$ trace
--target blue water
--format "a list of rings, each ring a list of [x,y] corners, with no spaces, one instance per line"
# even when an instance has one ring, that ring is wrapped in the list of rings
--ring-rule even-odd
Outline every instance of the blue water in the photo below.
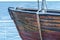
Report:
[[[31,8],[37,8],[37,2],[0,2],[0,40],[23,40],[19,37],[18,32],[13,21],[12,22],[8,12],[8,7],[18,7]],[[47,2],[47,9],[56,9],[60,10],[60,2]],[[40,9],[41,7],[41,1],[40,3]],[[9,20],[10,20],[10,21],[9,22]]]

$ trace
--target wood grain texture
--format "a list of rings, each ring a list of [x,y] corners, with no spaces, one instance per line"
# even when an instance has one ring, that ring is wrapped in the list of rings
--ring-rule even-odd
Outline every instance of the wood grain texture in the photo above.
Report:
[[[40,40],[39,31],[38,30],[37,23],[37,19],[36,14],[25,13],[23,12],[18,12],[12,11],[12,16],[15,16],[13,17],[14,19],[12,20],[17,20],[14,22],[18,25],[15,27],[18,27],[19,31],[18,29],[19,33],[20,34],[21,34],[23,40]],[[40,14],[39,18],[40,16],[40,21],[42,30],[42,34],[43,40],[60,40],[60,16],[55,16],[49,15],[45,16],[47,15],[43,15]]]

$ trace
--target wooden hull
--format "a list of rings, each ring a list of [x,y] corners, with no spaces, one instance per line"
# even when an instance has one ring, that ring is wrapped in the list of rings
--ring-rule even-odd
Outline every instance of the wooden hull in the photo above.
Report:
[[[27,12],[23,11],[25,12],[18,11],[14,10],[16,11],[9,9],[8,9],[11,17],[14,21],[15,23],[20,36],[21,36],[23,40],[40,40],[40,38],[37,24],[37,17],[35,12],[37,11],[32,12],[34,13]],[[39,14],[40,22],[41,23],[42,35],[43,40],[60,40],[60,15],[56,15],[44,14]],[[52,11],[47,11],[50,12]],[[20,9],[19,8],[19,10],[20,10]],[[23,8],[23,10],[24,10],[24,9]]]

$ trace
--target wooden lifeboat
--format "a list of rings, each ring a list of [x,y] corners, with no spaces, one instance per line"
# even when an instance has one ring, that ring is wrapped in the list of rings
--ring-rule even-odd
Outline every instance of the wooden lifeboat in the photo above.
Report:
[[[40,40],[39,31],[38,30],[37,17],[36,15],[37,9],[33,9],[21,8],[17,8],[9,7],[8,10],[11,17],[14,21],[15,25],[16,23],[16,27],[17,29],[19,34],[23,40]],[[60,40],[60,10],[47,9],[47,13],[45,14],[40,13],[39,16],[40,20],[40,24],[42,32],[42,34],[41,32],[43,40]],[[41,12],[41,11],[40,10],[40,12]]]

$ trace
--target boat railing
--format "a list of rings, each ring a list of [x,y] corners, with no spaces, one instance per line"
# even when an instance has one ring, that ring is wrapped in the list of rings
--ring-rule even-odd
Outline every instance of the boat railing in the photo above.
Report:
[[[17,11],[24,12],[33,13],[37,12],[38,9],[34,9],[30,8],[32,9],[28,8],[19,8],[9,7],[8,10]],[[50,13],[60,13],[60,10],[52,9],[47,9],[47,12]],[[38,11],[41,12],[41,11],[42,10]]]

